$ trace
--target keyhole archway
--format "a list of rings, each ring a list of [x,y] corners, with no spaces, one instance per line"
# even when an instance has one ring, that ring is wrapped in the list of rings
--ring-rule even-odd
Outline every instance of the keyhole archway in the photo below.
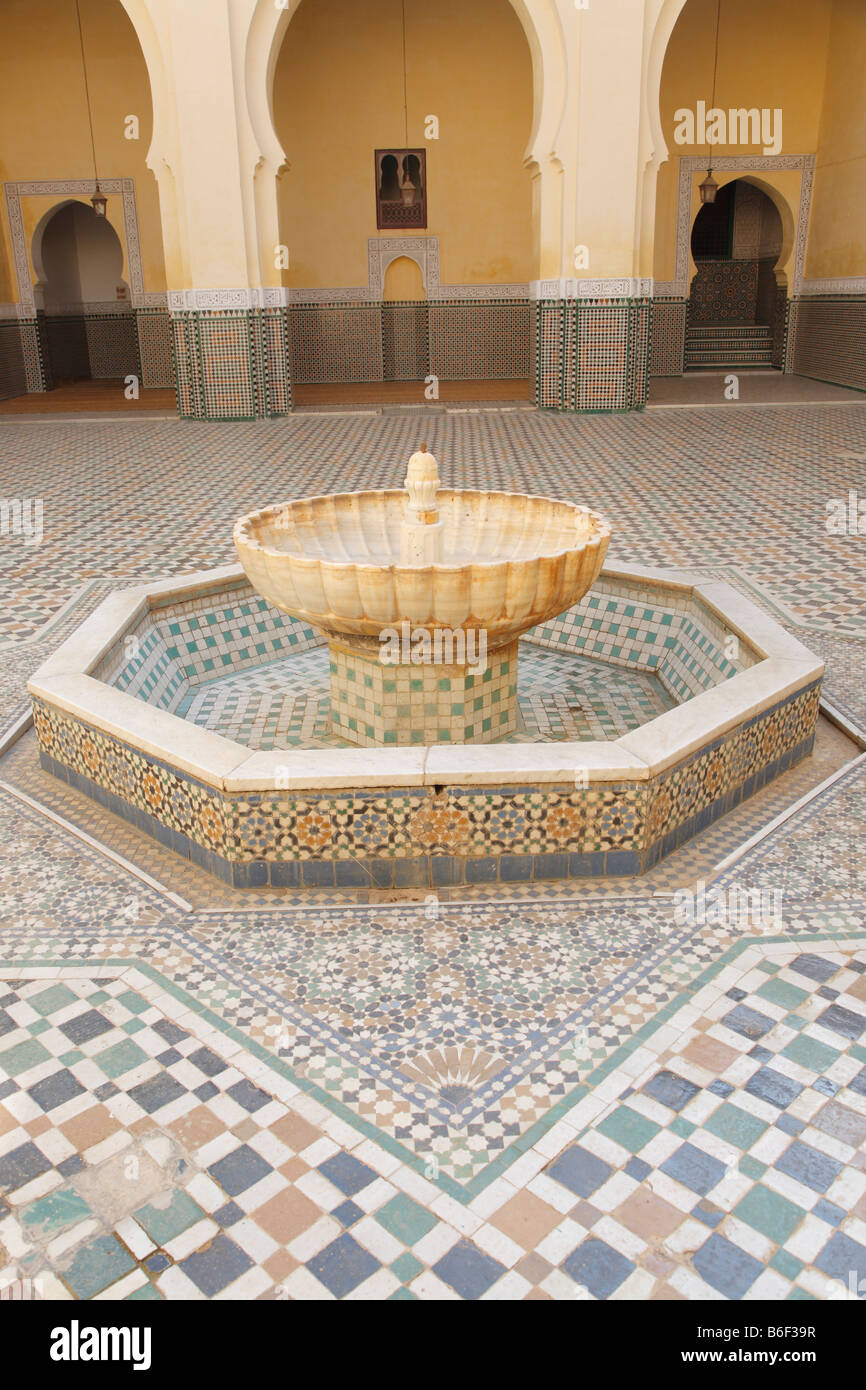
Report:
[[[786,243],[794,221],[779,194],[771,194],[754,178],[733,176],[720,185],[714,202],[701,207],[694,218],[689,239],[693,270],[688,295],[684,365],[687,370],[719,368],[783,368],[787,299],[786,275],[777,269],[787,258]]]
[[[45,322],[44,342],[51,380],[55,386],[64,382],[140,375],[137,339],[129,286],[123,276],[123,250],[117,233],[108,217],[98,216],[89,204],[72,198],[49,210],[38,224],[32,240],[31,255],[37,277],[36,294]]]
[[[770,326],[773,318],[776,282],[775,271],[783,246],[782,219],[773,201],[761,188],[745,179],[733,179],[719,188],[715,202],[701,207],[692,225],[691,250],[696,269],[690,288],[690,319],[694,323]]]

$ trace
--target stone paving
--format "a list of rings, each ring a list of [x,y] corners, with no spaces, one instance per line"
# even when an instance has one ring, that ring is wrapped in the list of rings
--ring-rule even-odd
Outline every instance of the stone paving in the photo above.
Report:
[[[38,771],[29,734],[0,762],[0,832],[9,847],[0,876],[0,1284],[31,1277],[47,1298],[855,1299],[866,1272],[866,905],[858,866],[866,825],[866,765],[857,746],[826,726],[811,769],[730,824],[705,831],[675,871],[624,890],[418,895],[363,902],[349,895],[243,895],[216,884],[167,881],[159,859],[109,835],[104,813]],[[595,506],[614,522],[616,559],[654,565],[689,565],[740,586],[826,659],[825,696],[860,729],[866,728],[866,536],[826,533],[827,501],[866,493],[866,407],[831,405],[663,411],[603,419],[469,411],[424,422],[445,481],[554,493]],[[231,521],[241,512],[288,495],[392,483],[418,439],[416,421],[394,417],[310,417],[227,427],[146,420],[79,425],[0,422],[4,496],[44,499],[42,543],[7,534],[0,548],[0,699],[5,729],[26,709],[25,678],[110,588],[231,560]],[[784,808],[828,777],[836,779],[719,873],[715,867]]]

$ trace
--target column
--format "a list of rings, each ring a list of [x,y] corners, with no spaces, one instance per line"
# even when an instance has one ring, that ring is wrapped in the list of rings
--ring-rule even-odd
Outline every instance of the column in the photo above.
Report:
[[[286,413],[292,407],[288,368],[286,296],[264,253],[277,242],[276,202],[256,198],[255,172],[265,157],[250,125],[246,86],[245,44],[257,0],[125,0],[147,56],[154,102],[154,140],[147,160],[159,182],[179,411],[182,416],[210,419],[246,419]],[[274,224],[262,227],[262,208]]]
[[[543,283],[538,297],[539,331],[538,404],[577,412],[639,409],[646,403],[651,294],[651,249],[641,247],[643,174],[650,155],[644,110],[644,58],[646,11],[644,0],[589,0],[588,6],[563,16],[563,27],[570,22],[567,118],[575,121],[576,135],[573,160],[564,164],[562,178],[562,257],[558,281]]]

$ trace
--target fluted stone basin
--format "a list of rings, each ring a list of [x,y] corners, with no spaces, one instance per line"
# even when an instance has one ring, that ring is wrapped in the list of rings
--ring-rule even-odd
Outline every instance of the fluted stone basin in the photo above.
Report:
[[[252,584],[273,606],[329,633],[377,638],[383,629],[408,623],[429,628],[484,629],[489,651],[508,643],[523,632],[579,602],[599,575],[610,540],[610,526],[598,513],[570,503],[522,494],[439,488],[436,499],[442,530],[442,561],[426,566],[401,565],[400,534],[408,503],[405,490],[366,491],[307,498],[260,510],[239,520],[233,533],[239,559]]]
[[[242,566],[254,587],[272,606],[325,632],[330,646],[331,732],[360,745],[490,742],[510,734],[517,725],[518,636],[570,608],[586,594],[601,570],[610,538],[610,525],[590,509],[541,497],[495,491],[441,489],[437,462],[424,446],[409,459],[405,490],[378,490],[305,498],[255,512],[237,522],[233,537]]]

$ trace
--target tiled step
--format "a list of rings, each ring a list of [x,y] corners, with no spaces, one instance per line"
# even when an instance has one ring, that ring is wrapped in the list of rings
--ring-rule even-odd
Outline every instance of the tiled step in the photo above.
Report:
[[[766,357],[759,359],[750,356],[743,359],[727,356],[718,360],[689,357],[685,360],[685,371],[750,371],[754,368],[762,368],[769,371],[773,364],[773,359]]]
[[[686,333],[686,343],[697,348],[706,347],[728,346],[741,349],[769,347],[773,341],[769,331],[749,335],[737,334],[721,330],[713,335]]]
[[[685,348],[685,364],[686,368],[730,366],[750,367],[757,366],[772,366],[773,347],[770,328],[766,325],[744,324],[726,324],[722,325],[692,325],[687,328]]]
[[[768,354],[760,357],[753,354],[745,354],[741,357],[737,357],[730,354],[724,354],[718,357],[706,356],[687,356],[684,365],[686,370],[694,370],[703,368],[717,370],[724,368],[773,368],[772,354]]]
[[[686,345],[697,350],[716,350],[721,348],[739,351],[771,349],[772,339],[768,336],[764,338],[735,338],[721,335],[715,338],[702,338],[694,339],[687,337]]]
[[[713,339],[686,340],[686,350],[703,351],[731,351],[735,352],[768,351],[772,350],[772,340],[768,338],[751,340],[723,338]]]
[[[687,328],[688,334],[710,336],[721,333],[728,335],[743,335],[770,334],[770,326],[761,324],[739,324],[735,323],[705,324],[690,323]]]
[[[773,349],[770,343],[762,344],[740,344],[724,341],[724,342],[687,345],[687,354],[722,356],[732,354],[736,356],[745,356],[771,354]]]
[[[708,335],[693,336],[687,333],[686,338],[686,343],[696,347],[714,347],[720,345],[736,347],[741,349],[745,348],[770,346],[772,339],[769,333],[749,336],[720,333],[712,336]]]

